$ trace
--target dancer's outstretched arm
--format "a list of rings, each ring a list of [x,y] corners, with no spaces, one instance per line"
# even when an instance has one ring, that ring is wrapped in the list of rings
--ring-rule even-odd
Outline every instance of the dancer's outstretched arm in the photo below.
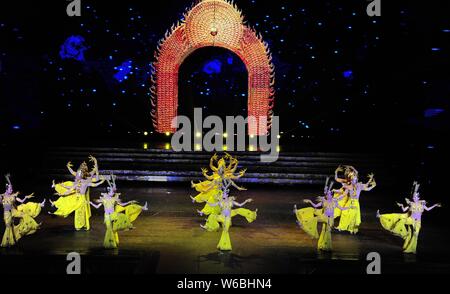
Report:
[[[366,191],[370,191],[374,188],[375,188],[377,184],[376,183],[375,179],[374,178],[374,174],[370,174],[368,175],[369,179],[368,182],[365,184],[363,184],[363,190]]]
[[[247,170],[248,169],[242,169],[238,174],[234,174],[234,171],[231,172],[231,176],[228,178],[233,179],[238,179],[244,176]]]
[[[212,180],[214,179],[213,175],[208,175],[208,170],[206,168],[202,168],[202,173],[204,177],[208,180]]]
[[[76,172],[72,169],[73,165],[70,161],[69,161],[66,166],[67,166],[67,167],[69,171],[72,176],[76,176]]]
[[[338,174],[340,173],[338,172],[344,171],[344,168],[341,166],[339,166],[335,171],[335,181],[339,183],[343,183],[342,184],[346,182],[346,179],[340,178]]]
[[[134,200],[127,202],[123,203],[119,200],[118,202],[117,200],[117,204],[123,207],[128,205],[131,204],[135,204],[139,202]]]
[[[97,159],[91,155],[90,154],[89,159],[90,161],[94,163],[94,167],[92,171],[90,173],[91,177],[94,177],[96,179],[100,178],[99,177],[99,172]],[[94,176],[95,174],[95,177]]]
[[[333,189],[332,192],[335,193],[341,193],[342,192],[342,194],[346,194],[347,192],[348,191],[344,189],[344,191],[340,191],[342,190],[340,189]]]
[[[92,187],[97,187],[101,185],[106,181],[104,177],[101,177],[101,180],[98,182],[92,183],[94,182],[89,183],[89,186]]]
[[[237,169],[239,162],[237,159],[231,157],[231,159],[227,169],[232,173],[234,173]]]
[[[323,204],[322,203],[318,203],[316,204],[312,201],[308,199],[303,200],[304,203],[308,203],[314,207],[315,208],[323,207],[322,206]]]
[[[228,168],[229,171],[233,173],[237,170],[239,162],[237,161],[239,160],[233,159],[232,160],[229,165]]]
[[[439,203],[436,204],[430,207],[428,207],[424,205],[423,207],[426,211],[430,211],[435,208],[437,207],[441,207],[443,206]]]
[[[214,165],[214,161],[218,158],[217,154],[215,154],[211,157],[210,162],[210,168],[213,172],[217,172],[218,170],[218,168]]]
[[[62,194],[56,193],[59,195],[63,196],[67,196],[75,192],[76,192],[76,188],[74,186],[70,187],[66,187],[62,186],[68,190],[64,193]]]
[[[16,201],[23,204],[25,201],[34,197],[34,193],[30,194],[31,195],[26,196],[22,199],[21,199],[18,197],[17,197],[19,194],[19,192],[18,192],[14,194],[14,196],[16,199]]]
[[[409,207],[405,207],[403,204],[399,203],[396,204],[401,208],[403,212],[407,212],[409,209]]]
[[[335,206],[342,211],[349,210],[350,209],[354,209],[355,207],[354,206],[348,207],[342,207],[339,205]]]
[[[102,203],[101,202],[97,204],[95,204],[92,202],[90,202],[90,205],[97,209],[99,209],[102,205]]]
[[[240,191],[246,191],[247,189],[243,187],[238,186],[234,181],[230,179],[231,185]]]
[[[233,205],[237,206],[238,207],[242,207],[248,203],[250,203],[254,200],[250,198],[250,199],[245,200],[243,203],[239,203],[235,201],[233,201]]]

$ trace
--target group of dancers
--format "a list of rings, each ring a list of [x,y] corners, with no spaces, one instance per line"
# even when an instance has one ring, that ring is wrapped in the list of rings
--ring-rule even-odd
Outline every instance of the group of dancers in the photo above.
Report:
[[[202,169],[202,173],[206,180],[198,183],[191,182],[192,186],[199,194],[194,197],[191,196],[193,203],[205,203],[203,209],[197,212],[202,216],[206,216],[206,223],[200,227],[207,231],[212,232],[220,230],[220,225],[222,225],[222,233],[217,248],[223,251],[231,251],[232,247],[229,233],[232,223],[232,218],[237,215],[244,217],[250,224],[257,219],[257,209],[253,211],[242,207],[248,203],[252,203],[253,199],[248,199],[241,203],[236,201],[236,197],[230,196],[230,187],[233,187],[240,191],[247,190],[237,185],[234,181],[245,175],[245,169],[236,173],[239,161],[227,153],[223,157],[219,158],[216,154],[211,158],[210,163],[211,175],[208,174],[208,169]]]
[[[74,226],[76,230],[90,230],[91,206],[97,209],[104,206],[104,222],[106,231],[103,244],[105,248],[117,248],[119,244],[118,231],[134,229],[133,223],[142,212],[148,210],[147,203],[143,206],[138,205],[136,201],[122,202],[118,193],[114,174],[107,177],[100,175],[97,160],[92,156],[88,159],[93,165],[91,171],[84,161],[75,172],[70,162],[66,165],[74,180],[52,185],[59,198],[55,201],[50,200],[51,207],[56,207],[56,211],[51,214],[65,218],[74,214]],[[318,240],[318,250],[332,251],[332,229],[357,234],[361,223],[360,194],[364,191],[370,191],[376,187],[376,182],[373,174],[368,175],[368,182],[360,182],[357,170],[351,166],[339,166],[335,172],[334,180],[342,186],[338,189],[333,189],[334,183],[328,178],[325,185],[323,196],[317,197],[317,201],[303,200],[312,206],[299,209],[294,205],[294,211],[299,226],[309,235]],[[230,195],[230,189],[234,188],[240,191],[247,190],[234,182],[244,176],[246,169],[237,172],[239,161],[234,157],[226,153],[221,157],[215,154],[210,160],[209,167],[212,174],[206,168],[201,171],[206,180],[190,184],[198,193],[195,197],[191,197],[193,203],[204,203],[203,209],[197,211],[199,215],[206,218],[205,224],[200,225],[202,229],[212,232],[222,231],[217,247],[220,251],[231,251],[232,247],[229,233],[233,217],[238,215],[244,217],[249,224],[256,220],[258,209],[253,211],[243,207],[254,200],[248,199],[241,203],[237,202],[236,197]],[[41,225],[36,220],[47,200],[38,203],[27,201],[35,196],[31,194],[21,199],[18,192],[14,191],[10,175],[6,175],[6,190],[0,197],[4,212],[5,230],[0,247],[10,247],[16,244],[22,237],[35,233]],[[404,239],[403,252],[416,254],[418,236],[421,228],[421,218],[424,211],[429,211],[442,205],[427,206],[426,201],[420,199],[419,185],[416,181],[413,187],[412,200],[406,199],[406,206],[397,202],[403,213],[381,214],[377,210],[377,215],[383,228]],[[102,193],[100,198],[94,202],[90,202],[90,188],[98,187],[104,183],[108,182],[107,193]],[[335,228],[335,222],[339,217],[339,223]],[[320,232],[318,226],[322,225]]]
[[[294,205],[294,212],[297,218],[297,224],[309,235],[313,238],[318,239],[317,249],[325,251],[332,251],[332,230],[335,228],[339,231],[346,231],[352,234],[358,233],[361,222],[361,215],[359,199],[362,191],[370,191],[376,187],[376,184],[373,173],[368,176],[368,181],[365,183],[359,181],[358,172],[353,166],[339,166],[335,172],[335,181],[341,184],[340,189],[333,189],[333,182],[328,178],[325,185],[324,196],[317,197],[317,204],[310,200],[304,200],[305,203],[309,203],[312,207],[298,209]],[[412,200],[406,199],[407,206],[397,203],[398,206],[402,209],[403,213],[381,214],[377,210],[377,215],[383,228],[404,240],[403,248],[403,252],[415,254],[417,250],[417,241],[421,226],[421,219],[423,211],[429,211],[437,207],[442,207],[438,204],[428,207],[425,200],[421,200],[419,190],[420,185],[414,181]],[[335,227],[335,220],[339,217],[339,225]],[[318,232],[318,226],[322,224],[320,236]]]
[[[91,171],[84,161],[76,171],[74,171],[70,162],[66,165],[74,180],[56,184],[54,180],[52,186],[59,197],[56,201],[50,200],[51,206],[56,207],[56,211],[50,214],[66,218],[73,214],[74,216],[74,227],[77,231],[82,230],[90,230],[91,206],[97,208],[104,207],[104,223],[106,227],[106,231],[103,244],[106,249],[117,248],[119,244],[118,231],[134,229],[133,224],[142,211],[148,210],[147,203],[143,206],[137,205],[135,201],[123,203],[120,198],[115,181],[115,176],[111,174],[109,178],[99,175],[99,171],[97,161],[92,155],[89,159],[94,165]],[[10,174],[6,176],[7,184],[5,193],[0,195],[0,200],[3,206],[4,214],[5,231],[2,240],[1,247],[9,247],[13,246],[24,236],[35,233],[41,225],[34,220],[40,213],[42,208],[45,206],[46,200],[39,203],[30,202],[24,203],[33,197],[33,194],[27,196],[22,199],[18,198],[19,193],[14,191],[11,183]],[[94,203],[90,201],[90,188],[102,185],[106,181],[108,184],[107,193],[102,193],[100,198]],[[16,225],[16,219],[18,219],[18,224]]]

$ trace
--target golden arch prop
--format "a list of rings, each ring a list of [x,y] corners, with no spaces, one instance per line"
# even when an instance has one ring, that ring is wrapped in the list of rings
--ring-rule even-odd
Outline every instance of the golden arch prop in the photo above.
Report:
[[[171,121],[177,116],[178,100],[178,87],[179,69],[184,60],[197,49],[204,47],[217,46],[230,50],[239,56],[246,66],[248,73],[248,116],[256,118],[256,120],[249,119],[248,130],[249,135],[266,135],[271,126],[274,97],[274,67],[268,46],[254,30],[246,24],[240,10],[231,2],[224,0],[200,0],[184,13],[184,17],[166,33],[164,37],[159,43],[155,55],[156,60],[153,64],[151,95],[153,124],[157,132],[163,133],[168,132],[172,133],[176,131],[171,125]]]

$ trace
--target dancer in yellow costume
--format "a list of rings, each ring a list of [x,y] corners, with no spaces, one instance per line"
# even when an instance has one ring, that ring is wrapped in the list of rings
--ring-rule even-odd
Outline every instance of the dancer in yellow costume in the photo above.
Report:
[[[346,168],[346,178],[350,181],[342,183],[344,190],[344,194],[347,199],[344,203],[342,199],[339,203],[340,206],[345,207],[352,207],[352,208],[341,212],[340,215],[339,225],[336,227],[340,231],[347,231],[352,234],[356,234],[359,230],[361,222],[360,202],[359,202],[361,191],[370,191],[376,187],[376,184],[373,173],[368,175],[369,180],[365,183],[359,182],[357,170],[354,167],[348,166]]]
[[[217,206],[211,205],[219,202],[222,197],[222,189],[224,186],[225,182],[228,183],[240,191],[246,190],[246,189],[237,185],[234,181],[244,176],[246,170],[242,170],[236,173],[237,168],[239,163],[237,159],[226,153],[224,157],[220,158],[215,154],[210,160],[210,169],[214,172],[210,176],[207,169],[202,169],[202,172],[206,179],[205,181],[198,183],[192,183],[192,187],[196,189],[197,192],[201,192],[195,197],[191,197],[193,203],[206,203],[202,210],[197,211],[201,216],[205,215],[208,216],[206,224],[201,226],[201,227],[210,231],[214,231],[218,229],[217,225],[210,226],[211,221],[215,224],[215,220],[220,213],[220,208]],[[217,166],[215,163],[217,160]]]
[[[9,174],[6,177],[7,183],[6,192],[0,195],[0,201],[2,204],[4,212],[4,221],[6,228],[1,243],[1,247],[10,247],[14,245],[23,237],[35,233],[40,226],[35,220],[35,219],[40,213],[45,204],[45,200],[40,203],[29,202],[24,204],[25,201],[32,198],[33,194],[27,196],[22,199],[18,198],[19,192],[14,193],[12,184],[11,183]],[[14,219],[20,219],[19,223],[15,226]],[[16,202],[22,203],[16,207]]]
[[[324,191],[325,197],[318,197],[318,203],[316,204],[309,200],[304,200],[304,202],[312,205],[313,207],[298,209],[294,205],[294,213],[297,218],[297,224],[309,235],[313,238],[318,239],[318,249],[324,251],[332,251],[332,242],[331,233],[334,226],[334,213],[336,208],[344,211],[350,209],[350,207],[341,207],[339,204],[340,198],[337,199],[333,197],[332,183],[328,187],[329,178],[327,180]],[[319,223],[322,223],[322,227],[320,235],[318,233],[318,227]]]
[[[338,198],[341,199],[338,204],[342,207],[345,207],[349,199],[348,194],[348,190],[345,188],[350,185],[352,176],[354,171],[351,166],[339,166],[335,171],[335,177],[334,177],[336,182],[342,185],[340,189],[338,189],[334,190],[334,198]],[[335,209],[335,218],[340,217],[342,211],[338,209]],[[342,173],[343,171],[343,177],[340,177],[340,173]]]
[[[143,206],[137,205],[135,201],[123,203],[120,198],[121,193],[117,193],[117,189],[114,175],[111,175],[111,181],[108,180],[109,187],[108,188],[108,193],[101,193],[102,197],[95,201],[99,204],[89,203],[97,209],[103,205],[104,209],[104,222],[106,227],[106,231],[104,239],[104,248],[109,249],[117,248],[119,244],[119,239],[118,232],[121,231],[133,229],[133,222],[135,221],[142,211],[148,211],[147,203]]]
[[[253,201],[252,199],[248,199],[242,203],[236,202],[236,197],[228,197],[229,190],[228,190],[226,185],[222,194],[222,199],[218,202],[213,204],[209,203],[207,204],[215,207],[216,206],[220,208],[220,213],[217,218],[217,222],[222,225],[222,233],[217,248],[222,251],[231,251],[232,247],[230,238],[229,231],[232,225],[232,218],[237,215],[244,216],[249,223],[251,223],[256,220],[257,214],[257,209],[253,211],[241,207]],[[236,206],[240,208],[234,209],[232,208]]]
[[[400,237],[404,240],[403,249],[403,253],[409,253],[416,254],[418,237],[421,227],[421,218],[424,211],[429,211],[437,207],[441,207],[441,204],[436,204],[428,208],[425,200],[421,200],[419,190],[420,185],[416,182],[413,183],[413,197],[412,201],[406,198],[407,207],[405,207],[400,203],[396,203],[403,211],[403,213],[387,214],[380,214],[377,210],[377,215],[383,228],[389,231],[393,234]]]
[[[59,184],[53,183],[52,187],[54,187],[60,198],[54,202],[50,201],[53,207],[58,208],[53,214],[58,216],[67,217],[74,212],[74,226],[76,230],[82,230],[80,229],[90,230],[90,223],[91,211],[89,203],[90,203],[90,187],[97,187],[104,183],[105,179],[99,176],[97,160],[91,156],[90,159],[94,164],[94,168],[90,173],[86,163],[83,162],[75,174],[75,178],[74,182],[67,182]],[[72,175],[73,173],[70,161],[67,166]]]
[[[90,178],[93,182],[97,182],[99,179],[99,172],[97,159],[93,156],[89,156],[89,161],[95,164],[90,172],[88,165],[83,161],[77,171],[72,170],[73,165],[69,161],[66,165],[71,175],[75,177],[74,181],[67,181],[62,183],[56,184],[53,182],[52,188],[54,188],[57,194],[60,195],[64,194],[73,187],[75,181],[77,181],[77,177],[79,178],[86,179]],[[89,194],[89,188],[88,191]]]

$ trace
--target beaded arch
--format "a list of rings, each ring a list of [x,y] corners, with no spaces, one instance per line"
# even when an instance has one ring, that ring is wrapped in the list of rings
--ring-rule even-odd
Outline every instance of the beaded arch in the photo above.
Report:
[[[216,46],[230,50],[241,58],[248,71],[248,116],[256,118],[256,120],[249,120],[248,135],[265,135],[270,129],[273,115],[274,93],[274,67],[268,45],[256,31],[246,24],[241,12],[234,3],[223,0],[199,0],[185,12],[182,19],[171,27],[159,42],[155,55],[155,61],[152,65],[151,88],[152,120],[156,131],[162,133],[173,133],[177,130],[171,127],[172,120],[177,116],[178,102],[179,97],[178,88],[179,70],[181,65],[190,54],[199,48]]]

